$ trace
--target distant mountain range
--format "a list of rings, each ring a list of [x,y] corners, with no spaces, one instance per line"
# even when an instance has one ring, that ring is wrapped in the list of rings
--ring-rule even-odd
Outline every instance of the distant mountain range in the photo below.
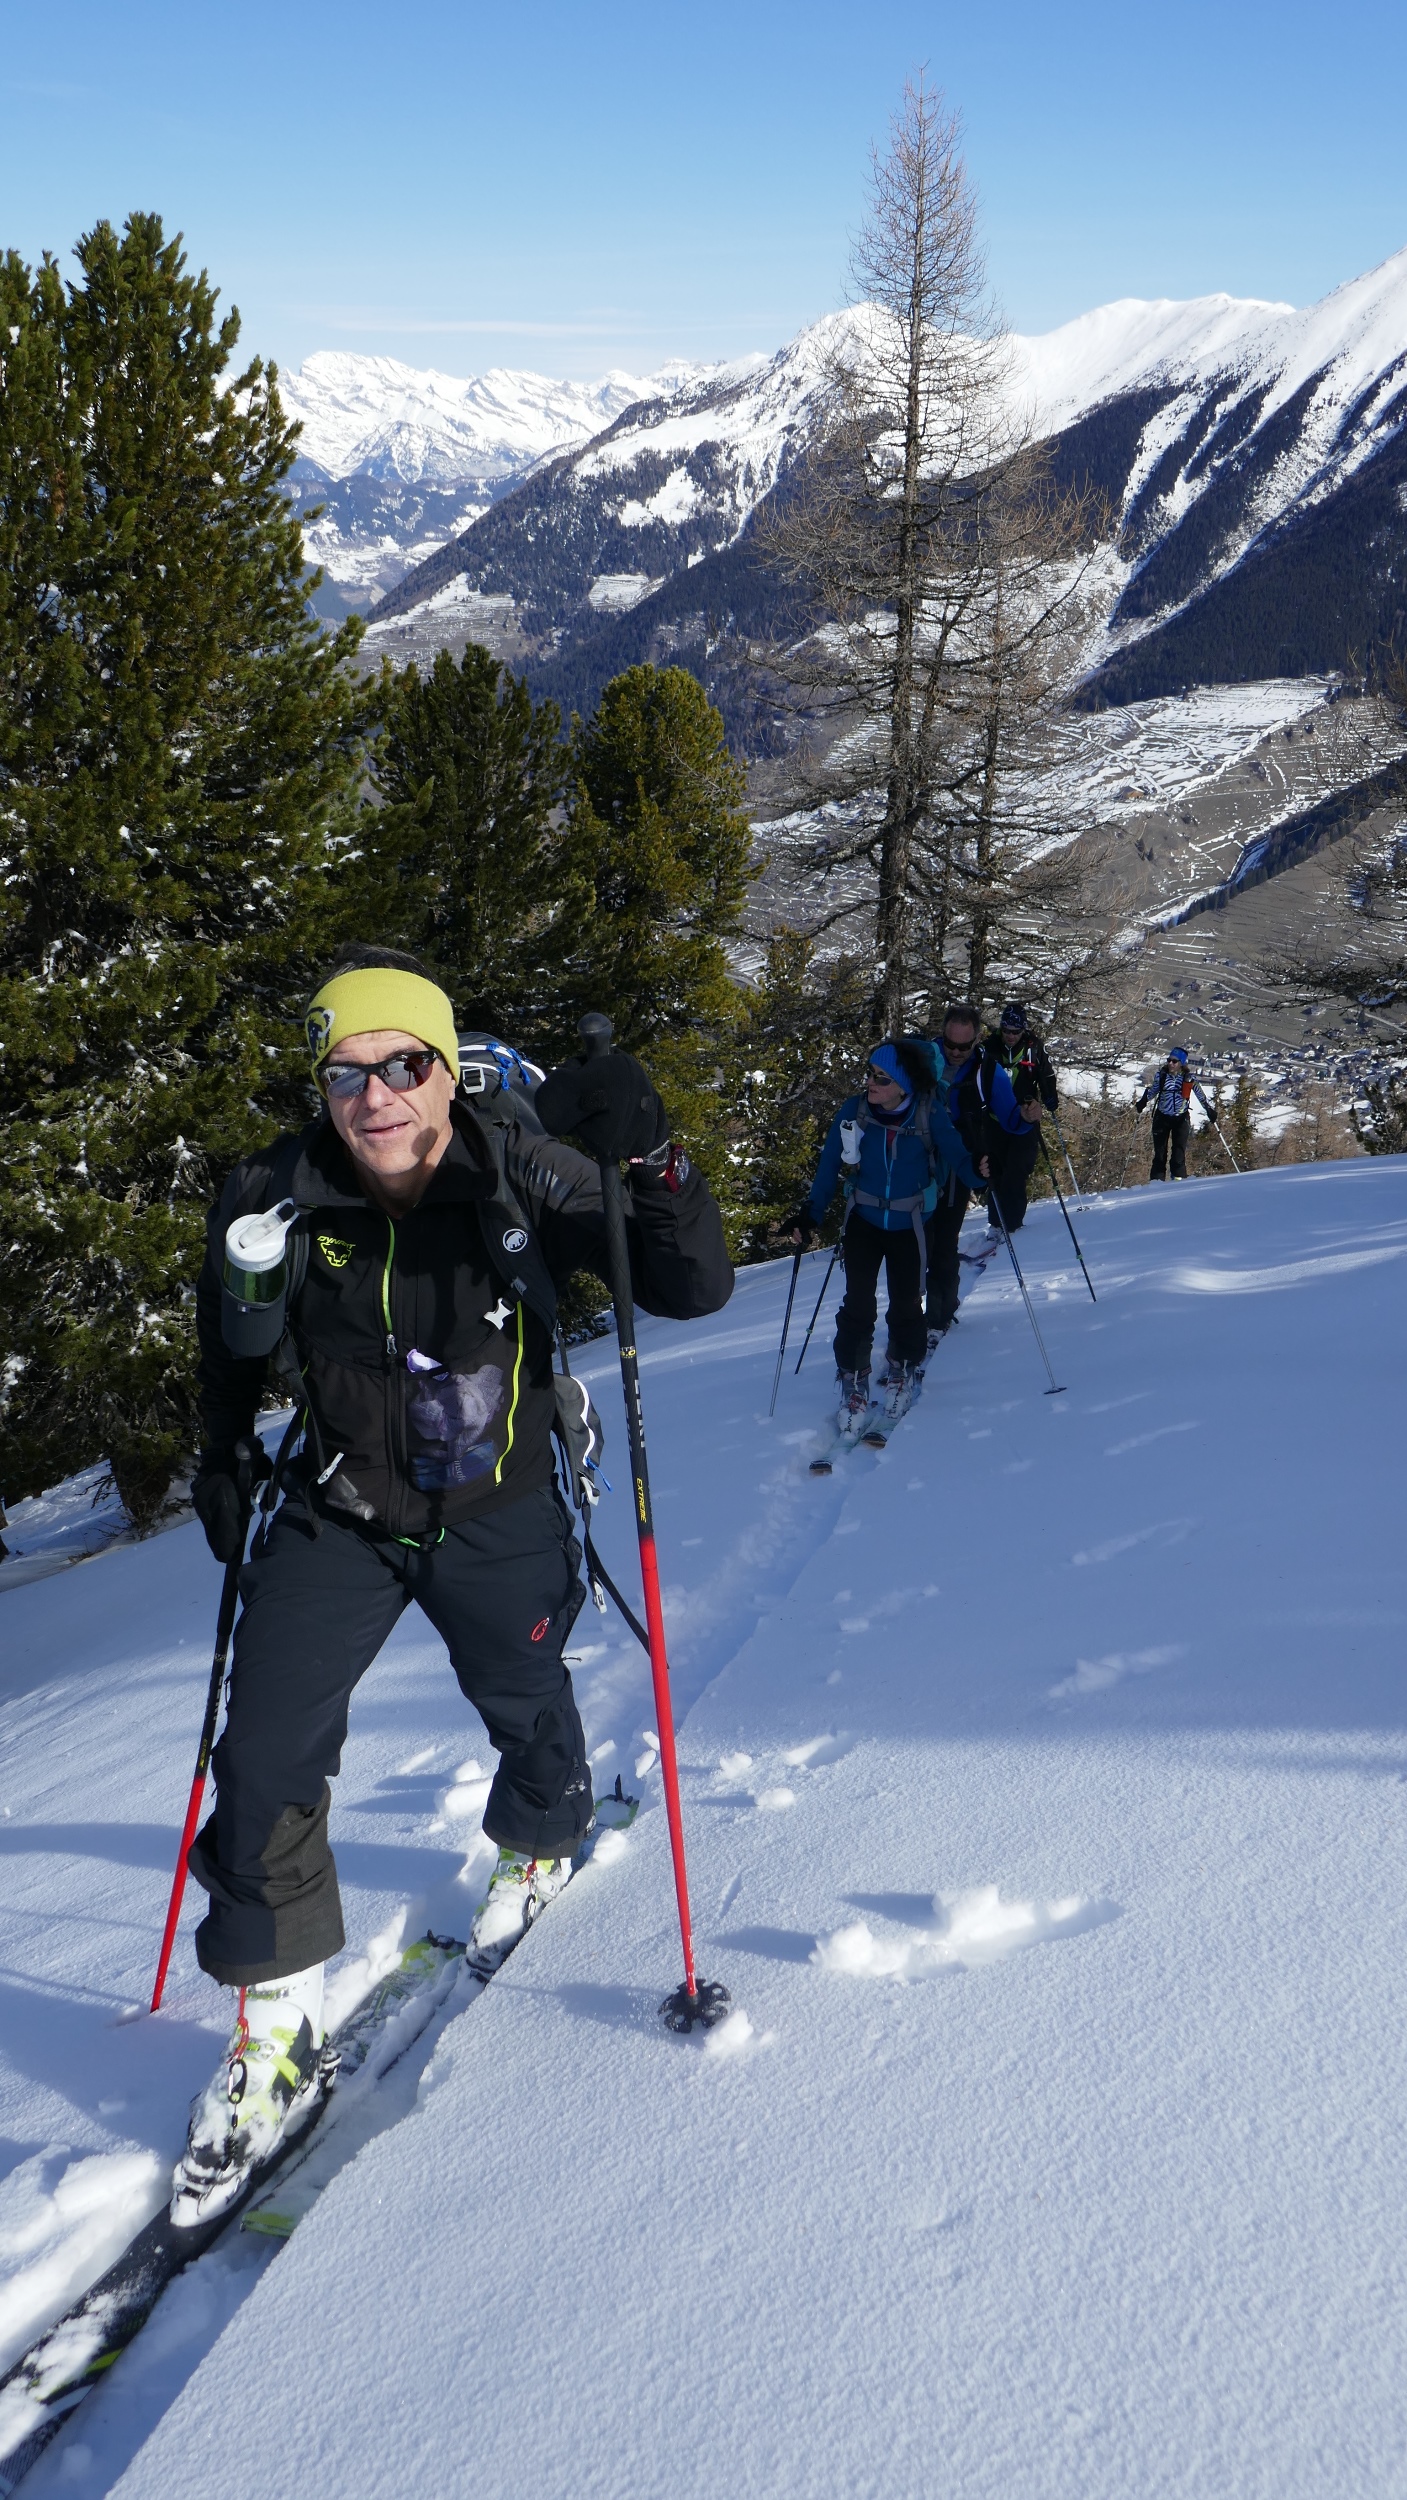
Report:
[[[678,362],[645,379],[614,370],[592,384],[554,380],[532,373],[496,369],[468,380],[416,369],[386,357],[320,351],[279,382],[287,412],[302,425],[301,454],[289,484],[299,510],[324,505],[324,516],[307,528],[308,555],[328,576],[317,606],[331,617],[368,606],[416,564],[467,528],[547,454],[585,444],[634,402],[690,383],[703,368]]]
[[[567,707],[587,708],[609,674],[638,658],[682,658],[711,684],[742,744],[765,749],[768,732],[735,665],[741,639],[778,626],[779,586],[754,553],[749,522],[808,439],[835,325],[869,318],[864,308],[819,322],[770,358],[574,386],[506,372],[463,383],[370,357],[316,356],[284,388],[306,428],[295,493],[329,504],[309,547],[330,573],[321,605],[370,607],[373,646],[408,654],[474,634],[501,647]],[[1189,687],[1349,669],[1407,626],[1407,251],[1307,310],[1216,295],[1186,303],[1121,301],[1012,346],[1010,387],[1047,443],[1057,477],[1101,490],[1117,520],[1106,617],[1085,690],[1087,701],[1120,703]]]

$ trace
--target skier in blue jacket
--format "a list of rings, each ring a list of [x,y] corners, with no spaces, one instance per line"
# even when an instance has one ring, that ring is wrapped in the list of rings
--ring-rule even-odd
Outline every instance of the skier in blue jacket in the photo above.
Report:
[[[833,1340],[840,1395],[839,1429],[859,1434],[870,1406],[870,1367],[880,1266],[886,1269],[888,1288],[885,1412],[897,1417],[912,1400],[927,1352],[924,1304],[926,1269],[925,1221],[952,1171],[969,1190],[982,1184],[961,1138],[936,1096],[928,1047],[920,1043],[885,1041],[873,1049],[863,1092],[842,1103],[828,1133],[810,1194],[792,1223],[791,1238],[799,1244],[815,1242],[839,1180],[845,1185],[847,1208],[841,1244],[846,1286]]]

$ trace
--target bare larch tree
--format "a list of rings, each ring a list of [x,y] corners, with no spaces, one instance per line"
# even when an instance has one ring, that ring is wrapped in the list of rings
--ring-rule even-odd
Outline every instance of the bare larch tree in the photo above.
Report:
[[[811,599],[817,629],[768,661],[808,720],[799,777],[809,799],[831,802],[813,865],[825,888],[820,931],[860,914],[874,915],[876,1028],[899,1029],[909,1013],[956,976],[982,991],[1012,927],[1041,917],[1040,891],[1065,874],[1040,864],[1055,838],[1047,740],[1057,692],[1067,682],[1093,528],[1087,504],[1055,495],[1012,402],[1006,345],[989,303],[957,119],[922,85],[908,87],[885,155],[873,158],[870,209],[853,264],[859,302],[828,356],[816,444],[759,532],[770,557]]]

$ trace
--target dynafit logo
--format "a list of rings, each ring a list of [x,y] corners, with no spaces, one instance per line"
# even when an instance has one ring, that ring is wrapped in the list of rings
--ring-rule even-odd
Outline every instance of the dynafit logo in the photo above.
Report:
[[[319,1234],[317,1238],[318,1246],[329,1266],[336,1270],[344,1269],[355,1245],[350,1242],[328,1234]]]
[[[320,1058],[332,1031],[334,1020],[334,1011],[329,1007],[310,1009],[305,1020],[305,1030],[310,1052],[315,1062]]]

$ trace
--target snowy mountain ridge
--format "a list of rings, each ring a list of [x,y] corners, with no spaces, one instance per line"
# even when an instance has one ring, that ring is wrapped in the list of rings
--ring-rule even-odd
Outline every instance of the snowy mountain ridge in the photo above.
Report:
[[[1179,691],[1182,685],[1322,673],[1391,636],[1400,599],[1395,567],[1407,555],[1402,438],[1407,357],[1407,251],[1306,308],[1219,294],[1189,301],[1122,299],[1038,336],[1011,337],[1005,386],[1014,411],[1047,445],[1056,482],[1095,489],[1115,518],[1118,562],[1110,566],[1106,637],[1093,653],[1094,682],[1115,700]],[[718,645],[701,619],[765,633],[769,591],[739,545],[751,516],[813,434],[829,359],[847,329],[863,338],[873,307],[826,315],[770,357],[704,371],[621,412],[588,444],[556,455],[407,574],[374,610],[373,640],[391,650],[488,629],[479,601],[511,602],[515,658],[542,666],[565,702],[589,701],[603,665]]]
[[[544,454],[591,439],[629,406],[643,399],[680,390],[711,369],[679,360],[644,378],[613,370],[595,382],[558,381],[533,372],[495,368],[467,379],[415,368],[387,356],[318,350],[296,372],[280,375],[280,389],[288,415],[302,424],[301,457],[329,479],[340,480],[360,471],[410,482],[448,483],[520,472]]]

